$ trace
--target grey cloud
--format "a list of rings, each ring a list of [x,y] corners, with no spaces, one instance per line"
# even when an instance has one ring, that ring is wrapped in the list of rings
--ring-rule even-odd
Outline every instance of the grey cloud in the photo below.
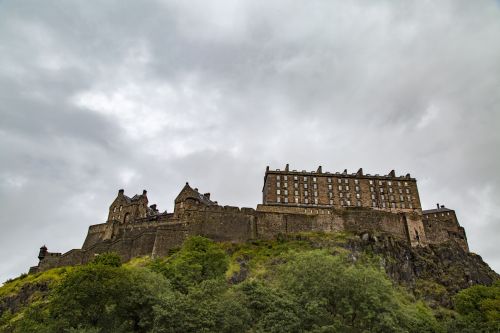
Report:
[[[303,4],[286,1],[211,2],[199,1],[110,1],[97,6],[85,1],[68,3],[7,2],[0,3],[0,115],[0,198],[2,215],[0,243],[8,258],[1,263],[0,281],[20,273],[36,262],[37,247],[46,243],[50,250],[65,251],[81,245],[88,225],[102,222],[118,187],[130,193],[148,189],[149,198],[163,209],[172,210],[172,201],[186,180],[211,195],[222,204],[254,207],[261,199],[262,179],[266,164],[279,169],[289,162],[292,168],[314,170],[320,164],[328,171],[357,170],[360,166],[368,173],[409,172],[419,179],[421,199],[427,208],[439,202],[456,209],[467,231],[471,249],[479,253],[498,271],[500,263],[494,247],[500,226],[494,210],[500,202],[500,159],[496,151],[500,143],[500,88],[499,4],[494,1],[454,1],[405,3],[361,1],[319,1]]]

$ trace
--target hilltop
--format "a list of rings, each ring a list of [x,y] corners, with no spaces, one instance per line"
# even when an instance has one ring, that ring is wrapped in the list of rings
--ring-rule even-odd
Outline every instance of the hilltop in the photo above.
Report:
[[[99,255],[91,262],[82,266],[61,267],[20,277],[6,283],[0,290],[0,332],[68,332],[119,332],[415,332],[495,332],[499,329],[500,307],[500,291],[499,276],[477,255],[468,252],[452,241],[443,244],[415,247],[382,233],[366,233],[358,235],[346,232],[326,233],[307,233],[280,235],[275,240],[258,240],[247,242],[215,242],[199,236],[190,237],[182,245],[163,257],[153,259],[146,255],[122,264],[119,256],[108,253]]]

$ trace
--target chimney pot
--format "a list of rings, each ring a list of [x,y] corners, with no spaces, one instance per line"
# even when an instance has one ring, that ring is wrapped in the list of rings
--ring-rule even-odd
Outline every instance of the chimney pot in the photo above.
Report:
[[[440,207],[439,203],[435,204],[437,205],[437,209],[441,208]]]
[[[143,195],[146,195],[147,194],[147,190],[143,190]]]

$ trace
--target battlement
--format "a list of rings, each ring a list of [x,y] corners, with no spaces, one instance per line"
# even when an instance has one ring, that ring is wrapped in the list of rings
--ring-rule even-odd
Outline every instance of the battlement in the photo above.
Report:
[[[59,266],[82,264],[91,260],[96,254],[111,251],[118,252],[124,261],[141,255],[162,256],[167,255],[171,249],[180,246],[187,236],[200,235],[219,241],[240,242],[256,239],[271,239],[283,234],[303,232],[327,232],[348,231],[359,235],[369,232],[382,232],[399,239],[407,241],[411,246],[423,246],[451,241],[459,243],[464,250],[469,251],[464,229],[459,225],[455,211],[438,205],[436,209],[422,211],[416,180],[409,175],[396,176],[394,170],[383,176],[364,174],[362,168],[355,173],[335,173],[323,172],[321,167],[312,172],[291,170],[286,165],[285,170],[269,170],[268,166],[264,177],[263,203],[254,208],[221,205],[211,199],[211,193],[201,193],[186,183],[175,199],[173,212],[160,212],[155,204],[148,206],[147,190],[128,198],[122,188],[110,206],[107,222],[89,226],[87,236],[81,249],[74,249],[63,254],[49,252],[45,246],[40,248],[38,266],[30,268],[30,273]]]

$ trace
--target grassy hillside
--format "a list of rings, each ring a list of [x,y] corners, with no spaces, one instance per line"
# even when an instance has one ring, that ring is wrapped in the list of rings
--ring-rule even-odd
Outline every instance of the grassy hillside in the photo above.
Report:
[[[318,234],[309,233],[268,241],[257,241],[240,244],[216,243],[201,237],[190,238],[167,258],[140,257],[122,265],[115,254],[102,254],[88,265],[55,269],[32,275],[24,275],[5,284],[0,290],[0,332],[498,332],[500,328],[500,286],[497,275],[476,256],[465,253],[451,244],[443,247],[412,249],[382,235]]]

